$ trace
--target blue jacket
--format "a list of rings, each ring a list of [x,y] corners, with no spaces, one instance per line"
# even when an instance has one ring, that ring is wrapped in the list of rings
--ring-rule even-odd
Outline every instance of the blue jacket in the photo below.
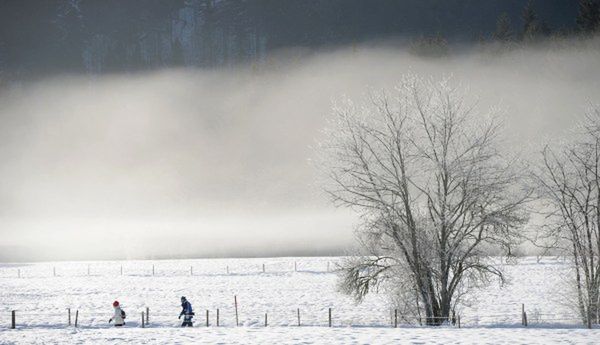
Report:
[[[193,313],[192,306],[190,302],[188,301],[184,301],[181,306],[182,306],[182,310],[180,315],[192,315]]]

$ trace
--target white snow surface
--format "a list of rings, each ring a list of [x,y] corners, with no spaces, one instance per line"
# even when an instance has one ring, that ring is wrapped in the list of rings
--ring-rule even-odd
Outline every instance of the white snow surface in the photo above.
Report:
[[[339,258],[299,258],[213,259],[80,262],[54,262],[27,264],[0,264],[0,344],[85,344],[108,343],[186,344],[190,343],[257,344],[396,344],[400,343],[443,344],[544,344],[553,343],[592,344],[600,342],[600,329],[585,330],[567,301],[567,284],[570,277],[569,264],[558,258],[520,258],[517,263],[501,264],[510,282],[503,285],[496,281],[476,293],[478,298],[460,308],[461,326],[423,327],[400,320],[399,329],[392,328],[392,314],[385,294],[372,293],[359,305],[336,290],[336,274],[332,272]],[[195,309],[195,329],[179,328],[180,296],[186,296]],[[119,300],[127,315],[127,325],[120,330],[108,324],[114,300]],[[527,311],[530,327],[521,327],[521,310],[523,303]],[[141,312],[150,309],[149,325],[141,329]],[[78,310],[78,329],[68,325],[67,307],[71,309],[71,322],[75,323],[75,314]],[[236,327],[234,296],[238,297],[239,327]],[[11,310],[15,310],[17,329],[10,329]],[[332,328],[328,327],[328,308],[332,310]],[[217,308],[219,312],[219,327],[215,326]],[[297,309],[303,326],[298,327]],[[208,309],[209,327],[205,327]],[[265,328],[265,312],[268,324]]]

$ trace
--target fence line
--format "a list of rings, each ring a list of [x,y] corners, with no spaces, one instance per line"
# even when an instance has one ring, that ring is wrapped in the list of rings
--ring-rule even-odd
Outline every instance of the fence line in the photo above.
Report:
[[[262,262],[257,260],[250,264],[241,262],[236,266],[230,261],[206,265],[173,264],[167,263],[133,263],[128,267],[119,262],[91,264],[86,263],[66,265],[54,264],[40,264],[29,269],[12,267],[0,267],[0,278],[18,279],[63,277],[134,276],[146,277],[159,276],[165,277],[180,276],[196,277],[229,275],[233,276],[246,275],[292,274],[299,273],[330,274],[335,272],[337,260],[308,260],[304,262],[294,259]],[[209,325],[213,327],[229,327],[242,325],[335,327],[342,325],[362,327],[402,327],[419,325],[423,320],[400,315],[397,310],[388,310],[389,314],[373,311],[369,318],[363,319],[348,315],[326,306],[317,311],[301,308],[289,309],[248,310],[238,307],[238,298],[234,296],[234,308],[223,308],[224,313],[220,313],[219,308],[206,310],[206,318],[196,315],[196,325]],[[584,327],[581,317],[567,314],[533,313],[528,314],[524,304],[515,313],[474,315],[458,315],[445,319],[456,327],[499,326],[511,326],[536,327],[547,324]],[[111,312],[80,310],[66,307],[65,311],[42,313],[16,310],[0,311],[0,315],[11,312],[11,325],[19,325],[19,319],[29,321],[33,318],[35,322],[24,323],[21,325],[45,325],[49,327],[71,325],[71,316],[74,312],[76,327],[84,320],[88,327],[101,327],[101,320]],[[139,319],[139,315],[144,315],[142,321],[145,327],[163,327],[179,323],[174,317],[175,313],[160,312],[152,311],[152,320],[150,320],[150,309],[146,307],[139,313],[132,312],[127,322],[135,326],[142,326],[141,322],[133,321]],[[0,328],[9,323],[2,321],[5,316],[0,316]],[[216,322],[210,322],[210,316],[216,316]],[[42,319],[52,319],[50,323],[44,323]],[[233,313],[235,309],[235,322],[233,322]],[[355,321],[366,320],[365,324]],[[203,266],[204,271],[196,269]],[[217,311],[209,314],[209,310]]]
[[[347,324],[347,314],[337,312],[334,308],[325,308],[321,310],[321,314],[302,312],[302,320],[301,315],[302,308],[286,309],[271,309],[266,312],[244,311],[245,321],[241,325],[245,327],[269,326],[282,327],[383,327],[387,328],[410,327],[441,327],[424,325],[424,318],[409,317],[400,315],[397,309],[392,310],[393,320],[389,323],[389,314],[374,311],[381,316],[381,322],[354,323],[352,318]],[[83,310],[75,309],[75,320],[73,325],[71,318],[73,308],[66,308],[64,312],[29,312],[14,310],[0,313],[10,318],[10,328],[45,328],[80,327],[89,328],[104,328],[111,327],[106,322],[104,317],[110,315],[110,311]],[[519,318],[519,313],[508,314],[478,315],[462,315],[458,314],[448,317],[434,317],[429,319],[441,320],[441,326],[458,328],[465,327],[483,327],[506,326],[513,327],[517,326],[526,327],[563,326],[577,328],[584,328],[581,318],[573,315],[561,315],[545,314],[552,317],[540,319],[524,324]],[[157,327],[161,328],[178,326],[181,321],[176,318],[177,312],[152,312],[152,321],[150,317],[150,307],[144,307],[137,315],[142,315],[139,319],[135,317],[136,313],[132,312],[130,318],[126,318],[127,324],[134,327]],[[240,327],[239,314],[232,311],[224,318],[219,309],[206,309],[205,316],[199,313],[195,316],[194,321],[197,327]],[[399,317],[405,321],[400,324]],[[217,310],[211,314],[210,310]],[[8,323],[0,322],[5,325]]]
[[[302,273],[333,273],[336,266],[336,259],[324,261],[310,261],[302,267],[298,261],[292,261],[268,262],[246,265],[231,266],[231,264],[224,264],[219,269],[211,267],[203,271],[198,269],[200,265],[172,266],[168,264],[162,265],[151,263],[146,266],[128,267],[121,264],[90,264],[82,263],[75,266],[61,267],[60,264],[51,266],[40,264],[30,268],[22,267],[15,268],[8,266],[0,267],[0,278],[9,279],[16,278],[20,279],[56,277],[81,277],[124,276],[196,276],[200,277],[205,276],[258,274],[281,274],[297,272]]]

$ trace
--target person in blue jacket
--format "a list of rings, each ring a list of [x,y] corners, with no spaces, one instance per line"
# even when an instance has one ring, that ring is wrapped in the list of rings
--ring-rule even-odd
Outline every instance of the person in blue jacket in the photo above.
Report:
[[[184,320],[181,326],[182,327],[191,327],[193,326],[192,319],[194,315],[194,311],[193,313],[191,302],[187,301],[186,297],[182,296],[181,298],[181,302],[182,310],[179,316],[179,320],[183,316],[184,316]]]

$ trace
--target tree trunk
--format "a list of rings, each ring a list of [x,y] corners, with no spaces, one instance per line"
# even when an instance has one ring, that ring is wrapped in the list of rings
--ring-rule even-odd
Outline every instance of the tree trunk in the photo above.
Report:
[[[587,314],[590,319],[589,323],[594,324],[598,323],[598,318],[600,315],[598,315],[598,308],[599,288],[600,287],[595,284],[593,284],[590,289],[588,293],[588,309],[589,309]]]
[[[421,291],[424,305],[426,320],[425,324],[429,326],[437,326],[442,324],[448,318],[449,314],[449,302],[448,304],[448,308],[444,308],[438,299],[433,282],[433,280],[429,272],[424,275],[426,275],[425,280],[422,284]],[[444,316],[444,309],[448,309],[446,310]]]

